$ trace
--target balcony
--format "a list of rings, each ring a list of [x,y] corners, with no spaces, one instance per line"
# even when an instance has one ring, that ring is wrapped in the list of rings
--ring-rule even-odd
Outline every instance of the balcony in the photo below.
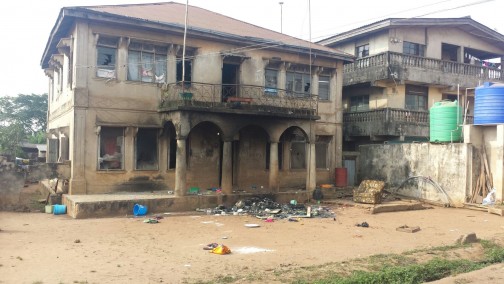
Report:
[[[197,83],[191,82],[192,83],[183,85],[179,83],[168,84],[162,96],[162,100],[158,111],[165,112],[184,110],[256,115],[283,117],[307,119],[320,119],[317,115],[317,100],[316,96],[307,96],[282,89],[266,88],[263,86]]]
[[[359,136],[376,137],[404,136],[425,137],[429,137],[429,113],[422,111],[412,111],[403,109],[384,108],[380,109],[358,112],[350,112],[344,113],[343,120],[343,131],[345,137]]]
[[[357,112],[346,112],[343,116],[343,131],[346,138],[362,136],[369,137],[397,137],[401,136],[422,137],[429,137],[429,113],[425,111],[414,111],[402,109],[386,108]],[[474,116],[465,116],[465,124],[472,124]],[[463,119],[460,124],[464,123]]]
[[[503,70],[491,67],[466,64],[430,58],[421,57],[392,52],[383,53],[359,59],[352,63],[344,65],[344,72],[343,85],[346,86],[361,83],[373,82],[380,80],[388,80],[402,83],[406,81],[435,85],[448,86],[454,86],[458,84],[461,88],[475,87],[485,81],[499,81],[504,82],[504,77]]]

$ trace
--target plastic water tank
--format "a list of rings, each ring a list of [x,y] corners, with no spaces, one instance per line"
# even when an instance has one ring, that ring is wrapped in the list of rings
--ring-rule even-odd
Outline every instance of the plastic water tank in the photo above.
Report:
[[[474,121],[474,124],[497,124],[504,123],[504,84],[497,84],[486,82],[483,86],[477,87],[475,91]]]
[[[430,122],[430,142],[457,142],[461,140],[461,133],[462,127],[460,126],[462,123],[462,108],[459,106],[457,101],[440,101],[442,102],[437,102],[431,107],[429,112]]]

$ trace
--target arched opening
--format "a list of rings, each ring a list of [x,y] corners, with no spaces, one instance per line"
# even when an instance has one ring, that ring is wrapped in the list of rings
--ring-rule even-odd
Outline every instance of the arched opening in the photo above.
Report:
[[[283,133],[280,138],[280,144],[281,142],[284,150],[286,148],[290,151],[287,153],[283,153],[284,158],[285,156],[284,162],[289,161],[285,165],[285,169],[306,169],[307,165],[307,144],[308,138],[305,132],[300,128],[295,126],[287,129]]]
[[[241,189],[247,191],[268,188],[268,180],[269,158],[270,146],[268,133],[261,127],[254,125],[250,125],[243,128],[239,131],[239,141],[234,142],[233,149],[236,166],[233,167],[236,173],[234,184],[238,186]]]
[[[187,180],[188,187],[198,187],[201,189],[220,187],[222,172],[222,140],[221,142],[222,133],[221,129],[213,123],[209,122],[202,122],[192,128],[187,138],[187,149],[186,153],[187,165]]]

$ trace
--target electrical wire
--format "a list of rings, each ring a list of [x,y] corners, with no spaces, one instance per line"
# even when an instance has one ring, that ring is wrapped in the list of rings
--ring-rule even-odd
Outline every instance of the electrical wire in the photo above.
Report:
[[[292,40],[287,39],[281,43],[277,40],[271,40],[260,43],[250,45],[246,46],[228,49],[223,51],[206,53],[193,56],[186,56],[186,59],[193,59],[201,57],[206,56],[218,55],[223,53],[246,52],[254,51],[286,45],[292,42]],[[468,7],[485,3],[494,1],[496,0],[481,0],[479,1],[470,3],[449,8],[442,9],[420,15],[408,18],[398,19],[393,22],[403,21],[442,12]],[[452,0],[444,0],[432,4],[424,5],[410,9],[397,12],[397,13],[401,13],[439,4],[450,1]],[[76,68],[97,68],[101,66],[95,65],[76,65]],[[116,67],[120,68],[127,68],[129,64],[119,65]],[[298,41],[302,39],[293,37],[289,37],[294,40]],[[327,38],[329,35],[317,37],[320,38]],[[311,41],[307,41],[307,45],[311,46]],[[166,62],[174,61],[171,59],[166,59]],[[138,62],[139,66],[145,62]],[[178,58],[174,60],[178,61],[182,60]],[[394,14],[389,14],[385,16],[390,16]]]

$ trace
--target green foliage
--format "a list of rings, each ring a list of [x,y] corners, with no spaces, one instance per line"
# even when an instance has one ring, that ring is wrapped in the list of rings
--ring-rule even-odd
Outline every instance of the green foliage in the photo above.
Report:
[[[3,152],[17,156],[20,153],[19,144],[26,136],[26,134],[22,125],[18,123],[14,123],[6,126],[0,125],[0,148],[1,152]]]
[[[47,121],[47,94],[39,95],[32,94],[28,95],[21,94],[14,97],[7,96],[5,97],[0,97],[0,151],[15,155],[19,153],[18,143],[24,140],[33,139],[29,141],[42,141],[42,134],[39,132],[45,133]]]
[[[30,95],[25,95],[21,94],[14,97],[6,96],[8,97],[0,97],[0,121],[2,121],[6,124],[22,124],[26,133],[35,133],[39,131],[45,131],[47,120],[47,94],[39,95],[32,94]]]
[[[31,143],[36,144],[45,144],[46,142],[46,133],[43,131],[38,131],[38,132],[28,137],[28,141]]]

